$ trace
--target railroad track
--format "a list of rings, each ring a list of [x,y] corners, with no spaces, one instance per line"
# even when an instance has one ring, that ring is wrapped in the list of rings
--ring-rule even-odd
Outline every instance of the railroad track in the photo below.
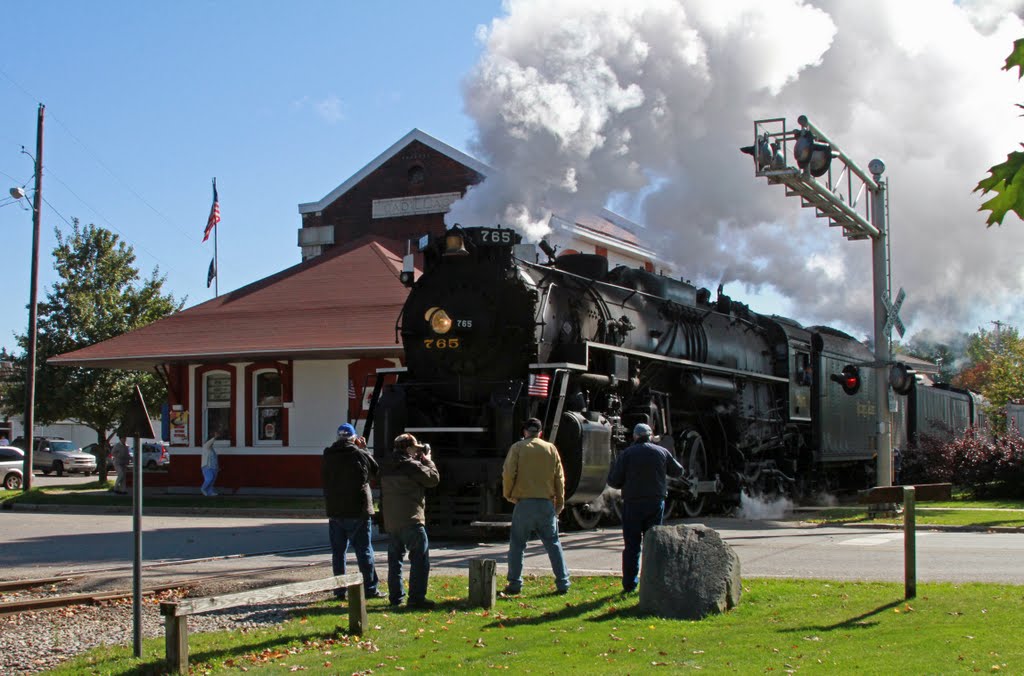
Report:
[[[78,593],[47,594],[0,603],[0,616],[45,609],[88,604],[102,604],[133,597],[133,590],[129,588]],[[251,577],[256,574],[329,565],[329,562],[304,562],[267,567],[257,567],[225,573],[185,576],[180,579],[154,585],[143,586],[142,595],[148,596],[175,589],[187,589],[204,582],[236,578]],[[118,565],[73,571],[54,577],[6,581],[0,581],[0,591],[32,590],[51,585],[82,584],[92,578],[108,578],[114,573],[132,571],[132,565]],[[328,547],[318,546],[252,553],[245,553],[190,559],[155,561],[143,564],[142,569],[157,569],[223,560],[252,558],[328,550]]]

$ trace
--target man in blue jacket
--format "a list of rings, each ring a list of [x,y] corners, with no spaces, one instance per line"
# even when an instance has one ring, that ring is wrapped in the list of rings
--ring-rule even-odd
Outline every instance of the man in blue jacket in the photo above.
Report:
[[[663,520],[665,500],[667,496],[667,476],[678,477],[684,472],[682,466],[668,450],[652,442],[652,428],[643,422],[635,426],[633,434],[634,443],[621,452],[611,469],[607,484],[613,488],[621,489],[623,501],[622,520],[624,547],[622,558],[622,582],[624,593],[632,592],[638,584],[641,550],[643,536],[650,527],[661,524]]]
[[[378,474],[378,464],[365,449],[365,441],[348,422],[338,428],[336,442],[325,449],[322,459],[322,484],[328,518],[333,570],[333,575],[343,575],[347,572],[345,558],[350,543],[354,551],[361,574],[366,598],[381,598],[385,595],[378,589],[379,579],[374,566],[374,553],[371,538],[371,518],[374,512],[369,480]],[[336,598],[345,599],[344,588],[335,591]]]

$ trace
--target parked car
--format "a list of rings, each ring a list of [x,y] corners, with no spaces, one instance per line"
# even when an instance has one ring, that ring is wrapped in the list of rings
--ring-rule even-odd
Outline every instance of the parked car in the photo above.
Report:
[[[147,469],[154,469],[165,466],[170,463],[170,454],[168,446],[163,441],[144,441],[142,445],[143,459],[143,467]],[[134,448],[130,448],[133,458],[131,464],[134,462]]]
[[[88,475],[97,472],[97,462],[94,456],[84,452],[76,446],[74,442],[60,437],[41,436],[34,438],[34,446],[32,458],[33,469],[42,471],[46,475],[55,472],[58,476],[62,476],[66,473],[80,473]],[[25,441],[23,437],[16,438],[12,445],[24,449]]]
[[[0,475],[3,481],[3,487],[8,490],[20,490],[23,485],[23,476],[24,452],[19,448],[12,446],[0,446]]]
[[[143,441],[143,466],[147,469],[156,469],[168,465],[170,461],[170,449],[164,441]],[[113,471],[113,458],[110,445],[102,449],[98,443],[92,443],[82,448],[83,452],[90,453],[98,459],[100,453],[105,451],[107,455],[107,464],[108,470]],[[132,458],[128,466],[134,465],[134,451],[133,444],[129,444],[129,451]]]

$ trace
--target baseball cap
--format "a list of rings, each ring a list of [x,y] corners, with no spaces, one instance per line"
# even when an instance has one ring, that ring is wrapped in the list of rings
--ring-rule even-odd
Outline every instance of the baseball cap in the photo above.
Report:
[[[652,436],[653,432],[652,428],[648,424],[644,423],[640,423],[635,426],[633,433],[635,437],[640,438],[648,437]]]
[[[344,423],[338,427],[337,432],[337,437],[352,437],[357,435],[356,431],[353,425],[349,423]]]
[[[424,445],[419,442],[414,435],[408,433],[404,433],[395,438],[394,442],[394,446],[399,449],[415,448],[420,449],[424,448]]]
[[[541,421],[536,418],[529,418],[523,423],[523,428],[526,429],[537,431],[541,430],[543,426]]]

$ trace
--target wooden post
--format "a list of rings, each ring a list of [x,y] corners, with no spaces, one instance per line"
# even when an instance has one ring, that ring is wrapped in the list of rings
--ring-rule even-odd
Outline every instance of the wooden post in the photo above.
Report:
[[[496,601],[496,561],[489,559],[476,559],[469,562],[469,602],[471,606],[478,606],[484,609],[494,608]]]
[[[905,599],[909,600],[916,597],[916,560],[915,523],[916,491],[914,486],[905,486],[903,491],[904,501],[904,531],[905,539],[904,543],[905,559]]]
[[[188,674],[188,665],[189,657],[187,615],[176,616],[175,611],[177,603],[165,602],[161,604],[161,612],[165,617],[165,649],[168,672],[176,674]]]
[[[361,582],[347,586],[347,599],[349,615],[349,631],[350,635],[362,635],[368,622],[366,605],[365,592]]]

